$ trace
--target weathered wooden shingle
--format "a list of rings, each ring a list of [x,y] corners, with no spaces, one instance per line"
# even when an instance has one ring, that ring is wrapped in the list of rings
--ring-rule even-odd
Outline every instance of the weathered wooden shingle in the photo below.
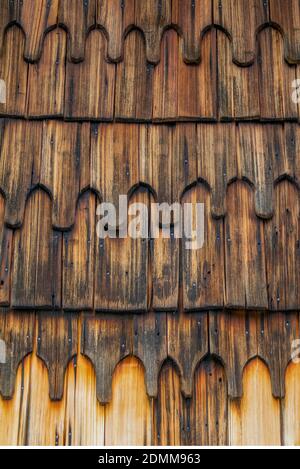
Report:
[[[210,353],[214,356],[219,358],[224,365],[228,384],[228,393],[230,397],[235,398],[241,397],[243,393],[242,382],[243,370],[247,362],[257,355],[258,351],[257,338],[256,312],[244,313],[242,311],[228,312],[217,311],[209,313],[209,323]]]
[[[78,318],[74,315],[70,314],[66,315],[58,312],[41,312],[38,317],[37,322],[37,348],[36,350],[37,356],[43,360],[47,367],[49,375],[49,396],[51,400],[62,400],[64,389],[64,380],[66,368],[69,363],[76,355],[78,351]]]
[[[148,396],[152,397],[157,397],[158,391],[158,379],[161,368],[168,355],[167,346],[167,318],[166,313],[161,313],[157,312],[144,315],[135,315],[133,321],[133,354],[141,360],[145,368],[145,376]]]
[[[86,191],[80,198],[77,205],[75,225],[71,231],[64,233],[63,238],[63,261],[62,276],[63,280],[62,291],[62,305],[65,310],[80,310],[93,309],[94,272],[96,233],[95,225],[96,207],[97,200],[94,194]]]
[[[262,220],[258,219],[255,214],[253,204],[253,194],[249,186],[242,182],[237,182],[229,186],[226,196],[228,212],[225,221],[225,265],[226,287],[226,306],[230,308],[235,307],[242,309],[246,308],[253,309],[267,309],[268,305],[267,290],[266,264],[265,246],[263,224]]]
[[[225,302],[225,284],[224,267],[225,261],[224,242],[225,244],[223,220],[213,218],[211,214],[211,195],[208,189],[203,184],[199,184],[191,189],[184,195],[182,203],[185,208],[185,204],[191,204],[191,215],[186,214],[185,230],[182,241],[182,284],[183,306],[184,310],[189,311],[205,310],[223,307]],[[203,213],[203,220],[200,214]]]
[[[72,61],[77,62],[84,60],[85,54],[85,43],[87,35],[90,30],[96,24],[96,0],[65,0],[60,2],[58,14],[58,23],[68,31],[69,41],[69,57]]]
[[[81,190],[85,188],[84,175],[87,168],[89,168],[90,146],[90,128],[89,124],[70,124],[57,121],[45,121],[43,127],[43,141],[40,183],[49,191],[53,198],[52,219],[53,227],[64,230],[69,229],[74,225],[76,202]]]
[[[182,394],[189,398],[192,394],[194,373],[196,368],[208,352],[208,332],[207,313],[183,314],[185,313],[169,313],[167,318],[168,336],[168,355],[176,364],[180,373]]]
[[[5,83],[5,99],[0,104],[0,115],[19,116],[24,116],[26,112],[26,98],[28,74],[28,65],[23,59],[25,40],[22,30],[17,25],[9,28],[4,36],[4,45],[1,57],[0,66],[0,79]]]
[[[51,215],[52,204],[48,195],[43,190],[36,190],[30,197],[27,202],[24,220],[22,227],[15,231],[11,280],[11,303],[14,308],[32,308],[45,309],[61,307],[61,257],[62,241],[61,234],[52,230]]]
[[[83,319],[81,339],[81,353],[90,359],[95,369],[96,375],[97,397],[102,404],[108,403],[111,399],[112,376],[115,368],[119,362],[127,356],[132,353],[133,348],[132,325],[132,317],[125,315],[121,317],[116,315],[100,315],[97,317],[87,317]]]
[[[237,177],[236,153],[235,132],[235,126],[228,124],[218,125],[206,124],[198,124],[197,129],[198,161],[198,178],[208,184],[212,192],[212,215],[217,218],[224,216],[226,212],[225,196],[227,185]]]
[[[4,399],[11,399],[13,396],[15,385],[15,380],[19,364],[33,349],[33,343],[35,316],[31,313],[22,314],[8,309],[0,309],[0,339],[4,345],[4,349],[5,359],[0,362],[0,393]]]
[[[160,43],[162,35],[167,26],[171,24],[172,4],[171,0],[150,0],[146,2],[135,1],[135,25],[143,31],[145,37],[146,47],[146,54],[147,60],[151,63],[157,63],[160,59]]]
[[[121,124],[95,124],[91,130],[91,142],[90,185],[100,196],[102,201],[113,204],[117,213],[117,227],[119,224],[119,196],[130,196],[134,188],[138,186],[139,178],[140,127],[137,125],[129,124],[125,125]]]
[[[126,38],[124,45],[124,60],[117,64],[116,73],[115,106],[115,116],[117,120],[141,121],[152,119],[152,108],[153,66],[147,63],[145,52],[145,45],[143,37],[140,31],[134,30]]]
[[[240,65],[250,65],[255,59],[255,43],[256,35],[260,28],[269,21],[268,8],[268,2],[264,0],[240,0],[237,2],[233,0],[220,0],[213,2],[213,12],[214,24],[226,31],[231,38],[232,42],[232,56],[234,61]]]
[[[265,224],[265,237],[267,270],[269,301],[269,308],[281,311],[292,310],[297,310],[300,302],[300,215],[299,192],[296,187],[286,180],[279,183],[276,187],[274,193],[274,217]]]
[[[258,76],[258,64],[257,59],[252,66],[245,67],[241,67],[232,61],[232,44],[230,40],[222,30],[217,30],[217,74],[218,102],[217,107],[219,115],[218,116],[221,121],[248,119],[260,119],[260,104],[259,93],[260,93]]]
[[[52,29],[57,25],[57,17],[59,0],[42,0],[37,2],[36,0],[18,0],[13,2],[15,5],[15,16],[14,20],[20,25],[25,33],[26,43],[24,54],[25,59],[31,62],[36,62],[41,56],[44,38],[46,33]]]
[[[104,239],[98,236],[96,242],[95,261],[95,302],[94,306],[97,311],[134,312],[146,312],[148,307],[148,259],[149,253],[148,232],[145,226],[143,238],[139,237],[137,239],[128,236],[121,238],[115,238],[107,237]],[[128,214],[130,214],[130,205],[134,203],[140,203],[147,207],[149,206],[149,195],[145,189],[141,189],[133,195],[129,204]],[[133,217],[128,216],[129,224]],[[108,226],[108,231],[112,228]]]
[[[211,0],[172,0],[172,24],[175,24],[178,28],[184,40],[183,54],[184,60],[188,63],[197,63],[202,59],[201,52],[201,42],[202,36],[207,28],[211,26],[212,22],[212,5]]]
[[[107,53],[110,60],[114,62],[120,61],[123,57],[123,42],[125,37],[129,30],[133,27],[135,18],[134,15],[135,0],[97,0],[97,16],[96,18],[97,24],[100,28],[104,28],[108,40]]]
[[[97,29],[89,33],[86,43],[85,56],[84,61],[78,64],[68,61],[66,67],[65,109],[65,116],[67,119],[102,120],[112,120],[114,113],[115,71],[115,65],[107,63],[105,59],[106,41],[103,33]]]
[[[269,0],[270,10],[270,19],[273,24],[280,29],[284,39],[285,53],[285,57],[289,63],[299,63],[300,57],[300,36],[299,32],[300,24],[299,20],[300,12],[299,2],[296,0]]]
[[[66,47],[67,43],[66,33],[61,29],[56,29],[47,34],[44,45],[41,57],[38,63],[30,66],[29,67],[27,98],[28,105],[27,114],[31,118],[63,117],[64,113],[65,74]]]
[[[35,122],[26,122],[19,120],[5,120],[0,123],[1,128],[0,133],[0,146],[1,150],[0,159],[0,188],[5,197],[5,216],[4,220],[10,227],[17,227],[21,225],[23,221],[26,200],[30,192],[39,181],[42,134],[42,124]]]
[[[13,231],[5,225],[4,219],[5,207],[5,202],[3,197],[0,193],[0,260],[0,306],[8,306],[10,302],[10,285],[11,267],[12,245],[13,235]]]
[[[259,84],[260,114],[261,120],[297,120],[298,114],[297,102],[294,102],[292,98],[293,87],[293,83],[297,77],[298,71],[296,66],[287,64],[284,58],[284,44],[281,36],[279,32],[271,28],[268,28],[260,32],[258,39],[258,70]]]

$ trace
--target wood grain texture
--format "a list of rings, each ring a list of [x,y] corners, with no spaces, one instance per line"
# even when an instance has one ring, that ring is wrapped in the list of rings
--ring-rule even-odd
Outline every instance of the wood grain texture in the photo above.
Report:
[[[224,267],[225,263],[224,236],[223,220],[211,218],[211,195],[205,184],[199,184],[185,193],[182,202],[186,210],[187,204],[191,204],[191,219],[186,222],[185,229],[193,233],[193,239],[192,241],[190,233],[183,233],[181,257],[182,255],[182,279],[183,307],[185,311],[193,311],[218,308],[223,308],[225,301],[225,284]],[[199,213],[197,204],[203,204],[203,221]]]
[[[24,62],[23,57],[25,42],[24,35],[20,28],[13,26],[8,29],[4,37],[4,45],[0,63],[0,76],[2,80],[4,80],[6,87],[6,102],[0,104],[0,115],[21,116],[25,116],[26,96],[28,73],[28,65]]]
[[[270,125],[262,126],[255,124],[249,125],[243,124],[239,124],[237,134],[238,175],[240,179],[244,179],[254,186],[255,190],[255,212],[260,218],[267,219],[272,217],[273,213],[273,194],[274,172],[276,175],[276,168],[278,168],[277,178],[283,174],[279,168],[285,160],[282,128]]]
[[[280,402],[272,396],[270,378],[267,368],[260,359],[255,359],[248,364],[245,370],[243,378],[244,394],[243,398],[239,401],[229,401],[229,444],[241,446],[262,445],[269,445],[280,446],[281,442],[280,429]]]
[[[269,28],[264,30],[259,34],[258,47],[258,67],[260,106],[260,115],[262,120],[291,119],[297,119],[298,112],[297,105],[291,98],[292,88],[292,84],[297,76],[297,67],[289,65],[285,62],[284,57],[283,41],[279,32]]]
[[[300,410],[299,400],[300,370],[299,363],[291,363],[288,367],[286,373],[286,394],[285,398],[282,403],[283,421],[283,444],[287,446],[299,446],[300,442],[300,425],[299,427],[300,418],[299,414]]]
[[[224,369],[220,363],[211,359],[207,358],[200,364],[195,373],[193,392],[193,396],[188,407],[188,418],[191,436],[190,444],[198,446],[224,446],[228,445],[228,403],[227,396],[226,375]]]
[[[183,37],[184,42],[183,51],[183,58],[188,63],[197,63],[202,59],[201,52],[201,39],[204,32],[212,23],[212,5],[211,0],[176,0],[172,2],[172,23],[177,25],[180,32]]]
[[[37,356],[43,360],[47,367],[49,375],[49,395],[52,401],[61,400],[63,396],[65,372],[68,364],[74,357],[77,353],[78,325],[78,318],[74,315],[70,314],[66,315],[62,313],[42,313],[39,314],[37,328]]]
[[[30,62],[34,62],[38,61],[41,55],[45,34],[56,26],[57,22],[58,6],[59,0],[42,0],[37,2],[36,0],[24,0],[16,2],[16,21],[21,26],[25,33],[26,39],[26,44],[24,54],[25,59]]]
[[[71,394],[74,401],[74,419],[70,421],[69,429],[70,439],[69,445],[90,446],[103,446],[105,434],[105,407],[98,402],[96,394],[96,378],[95,371],[91,362],[83,355],[79,354],[76,363],[76,373],[74,385],[74,393]],[[68,380],[68,389],[70,385],[70,380]]]
[[[37,118],[45,117],[62,117],[64,113],[65,68],[67,39],[65,32],[61,29],[55,29],[46,36],[41,58],[37,64],[29,65],[29,70],[27,94],[27,116]]]
[[[30,367],[28,367],[29,360],[28,356],[21,364],[18,369],[16,375],[15,391],[12,399],[3,399],[0,395],[0,422],[1,426],[0,439],[0,446],[13,446],[23,444],[23,440],[20,434],[22,435],[22,427],[20,424],[20,415],[22,411],[22,404],[24,396],[27,397],[24,391],[24,374],[28,382],[29,380]]]
[[[300,280],[299,276],[300,266],[300,247],[299,243],[300,231],[300,214],[299,193],[296,187],[286,180],[284,180],[277,185],[274,192],[274,217],[265,224],[266,265],[268,281],[269,307],[272,310],[294,310],[298,308],[300,297]]]
[[[39,446],[58,446],[66,444],[67,440],[64,424],[66,399],[56,402],[51,402],[49,395],[49,390],[48,371],[46,365],[34,354],[30,357],[30,371],[34,378],[25,383],[26,387],[24,390],[28,396],[26,409],[22,409],[21,418],[27,426],[22,432],[20,436],[24,438],[20,444],[24,445]]]
[[[243,394],[242,379],[244,367],[251,359],[257,355],[258,348],[257,341],[257,324],[256,313],[252,312],[248,313],[241,312],[219,312],[209,312],[209,326],[210,348],[211,354],[219,359],[224,365],[225,370],[228,383],[228,395],[232,398],[240,398]]]
[[[162,42],[161,49],[161,59],[159,64],[154,68],[153,75],[153,120],[176,120],[178,115],[178,96],[180,91],[179,88],[179,65],[180,57],[178,57],[179,47],[179,38],[175,30],[169,30],[165,32]]]
[[[16,3],[9,0],[1,0],[0,4],[1,8],[0,27],[0,54],[3,54],[4,38],[7,27],[15,21],[17,12],[16,7]]]
[[[135,1],[135,25],[143,31],[146,44],[146,55],[148,62],[155,64],[160,60],[160,44],[162,35],[167,26],[171,23],[172,5],[171,0],[150,0],[146,2]]]
[[[279,27],[284,39],[284,51],[286,60],[290,63],[299,63],[300,55],[300,40],[299,29],[300,25],[299,20],[300,9],[299,4],[296,0],[288,0],[284,2],[284,8],[282,0],[269,0],[270,8],[270,19],[273,24]]]
[[[180,374],[181,386],[182,393],[187,397],[191,397],[192,393],[195,369],[204,356],[208,353],[207,313],[193,313],[189,314],[185,313],[169,313],[167,317],[168,335],[168,355],[174,362]]]
[[[90,32],[86,42],[85,58],[83,62],[76,64],[72,62],[67,62],[66,67],[65,109],[65,117],[68,119],[91,119],[112,120],[114,113],[115,70],[115,66],[105,61],[106,48],[106,40],[103,33],[98,30],[95,30]]]
[[[284,313],[278,312],[276,313],[265,313],[258,317],[257,331],[258,343],[258,355],[262,358],[269,368],[272,387],[272,393],[274,397],[283,398],[285,394],[285,376],[288,365],[292,359],[293,341],[299,337],[299,324],[298,313]]]
[[[38,182],[39,178],[41,151],[42,125],[36,122],[31,123],[14,120],[1,121],[0,141],[1,139],[0,174],[0,188],[5,197],[5,223],[12,227],[19,227],[23,221],[26,200],[30,192]]]
[[[0,267],[0,306],[8,306],[10,302],[10,283],[11,269],[12,249],[13,231],[5,226],[4,220],[5,206],[5,202],[3,197],[0,193],[0,260],[1,258]]]
[[[45,121],[43,125],[43,145],[40,182],[51,194],[53,198],[52,219],[53,227],[58,229],[65,230],[70,229],[74,224],[76,203],[80,190],[85,188],[81,180],[85,181],[84,176],[86,170],[89,166],[90,151],[89,136],[90,129],[89,124],[70,124],[57,121]]]
[[[200,65],[186,65],[181,58],[178,64],[178,120],[193,120],[214,121],[217,117],[217,98],[216,45],[216,30],[211,30],[206,33],[201,42],[201,61]],[[180,52],[177,53],[180,57]]]
[[[49,197],[43,190],[38,190],[33,193],[27,202],[24,222],[21,229],[14,232],[14,249],[12,267],[11,298],[11,303],[13,307],[20,308],[40,308],[45,309],[61,307],[61,259],[62,239],[61,234],[52,230],[51,221],[51,202]]]
[[[275,179],[279,180],[284,177],[289,178],[295,182],[299,187],[300,177],[300,156],[299,151],[300,135],[299,128],[297,124],[289,123],[285,123],[284,128],[284,141],[283,145],[285,151],[282,152],[282,157],[277,159],[278,166],[275,173]]]
[[[147,311],[148,305],[148,272],[149,252],[148,231],[144,225],[142,236],[134,237],[115,238],[106,236],[109,232],[105,232],[104,238],[97,237],[96,244],[95,285],[95,301],[94,306],[97,311],[134,312],[143,312]],[[145,207],[149,207],[149,194],[143,187],[133,195],[129,203],[128,216],[128,227],[130,228],[131,223],[135,223],[135,213],[129,214],[134,203],[141,204]],[[130,261],[134,258],[134,262]],[[143,218],[143,221],[148,221]]]
[[[4,399],[11,399],[14,395],[17,370],[20,364],[24,359],[33,349],[34,321],[35,321],[34,314],[30,313],[23,314],[14,312],[7,309],[0,309],[0,337],[4,344],[4,363],[0,362],[0,393]],[[17,389],[17,394],[20,392]]]
[[[114,62],[119,62],[123,57],[123,42],[124,38],[128,32],[133,26],[134,22],[135,0],[123,0],[121,3],[120,0],[97,0],[97,15],[96,19],[97,23],[100,27],[104,27],[108,38],[108,43],[107,54],[110,60]]]
[[[218,98],[218,106],[219,118],[221,121],[249,119],[256,119],[260,118],[259,84],[258,75],[258,68],[257,61],[252,65],[248,67],[241,67],[235,64],[232,60],[232,44],[230,40],[222,30],[217,30],[217,76]]]
[[[154,404],[154,440],[153,444],[157,446],[180,446],[186,444],[187,438],[185,402],[180,390],[180,379],[173,362],[168,360],[162,368],[159,379],[158,396]]]
[[[152,115],[152,98],[153,76],[153,66],[147,63],[145,52],[145,45],[141,31],[134,30],[128,34],[124,43],[124,57],[123,61],[117,64],[116,69],[115,109],[115,116],[117,120],[142,121],[151,119]]]
[[[82,310],[93,309],[94,277],[94,260],[96,238],[95,221],[97,201],[95,195],[89,192],[85,192],[80,198],[77,205],[76,218],[75,225],[72,231],[63,234],[63,251],[62,258],[63,266],[62,270],[63,282],[62,288],[63,292],[63,298],[62,305],[65,310]]]
[[[151,259],[150,259],[152,271],[152,306],[155,311],[163,311],[178,310],[178,303],[180,272],[179,268],[180,262],[180,240],[174,237],[174,229],[171,225],[169,232],[171,237],[165,238],[164,237],[162,228],[159,231],[159,238],[151,239]]]
[[[257,218],[254,211],[253,196],[252,192],[248,185],[242,182],[238,182],[229,186],[226,199],[227,201],[228,212],[225,222],[225,264],[226,286],[226,303],[227,307],[237,306],[241,308],[258,309],[267,309],[268,305],[265,248],[264,231],[263,222]]]
[[[232,40],[232,56],[235,63],[244,66],[253,63],[255,59],[255,41],[257,32],[263,25],[269,21],[268,7],[268,3],[261,0],[243,0],[236,2],[229,0],[221,0],[213,3],[213,16],[215,24],[225,30]]]
[[[151,312],[145,315],[135,315],[133,322],[134,333],[133,340],[133,354],[140,359],[144,366],[145,370],[145,377],[147,393],[149,397],[157,397],[158,389],[158,379],[159,373],[164,361],[167,359],[167,317],[165,313],[153,313]]]
[[[113,204],[116,210],[117,222],[117,226],[119,226],[120,215],[119,206],[119,196],[130,196],[133,190],[139,183],[139,163],[140,141],[139,139],[140,127],[133,124],[96,124],[92,127],[91,138],[91,156],[90,185],[92,189],[99,193],[103,202],[109,203]]]
[[[211,124],[197,124],[197,131],[198,157],[198,177],[206,182],[211,189],[212,193],[212,215],[217,218],[223,217],[226,212],[225,197],[227,185],[236,178],[237,172],[235,134],[235,128],[230,124],[219,124],[215,125]]]
[[[96,0],[65,0],[59,4],[58,19],[58,23],[68,31],[69,39],[69,59],[76,63],[84,60],[85,54],[85,43],[87,35],[91,28],[95,25],[96,19]]]
[[[172,152],[173,148],[173,141],[174,127],[163,125],[155,125],[148,127],[142,127],[141,132],[140,174],[141,180],[149,185],[153,190],[156,201],[161,204],[166,203],[170,205],[175,201],[179,201],[175,194],[172,193],[173,188],[169,178],[172,178],[172,169],[176,163]],[[167,207],[162,205],[163,217],[167,217]],[[182,154],[178,163],[182,169],[183,163]]]
[[[109,446],[116,445],[129,446],[127,445],[148,446],[151,442],[151,430],[152,422],[150,401],[146,394],[143,368],[140,362],[136,359],[132,357],[128,357],[121,362],[117,367],[114,374],[112,388],[112,400],[107,406],[105,412],[105,444]]]
[[[144,129],[145,146],[141,146],[140,163],[141,179],[149,182],[156,192],[157,200],[160,205],[160,214],[154,209],[150,214],[152,222],[156,217],[160,220],[161,226],[156,235],[152,233],[151,255],[152,277],[152,288],[153,292],[152,303],[153,308],[157,310],[176,310],[178,306],[180,253],[180,222],[177,218],[176,211],[170,213],[163,204],[167,201],[170,205],[175,202],[179,203],[185,186],[190,184],[196,176],[196,152],[193,146],[195,133],[195,127],[188,124],[175,129],[159,126],[148,130]],[[171,187],[166,182],[171,177],[172,182]],[[149,162],[149,153],[152,157]]]
[[[81,338],[81,353],[86,357],[90,359],[94,367],[96,374],[96,389],[97,397],[100,403],[105,404],[112,400],[112,378],[114,370],[118,363],[131,353],[133,348],[132,337],[133,328],[132,327],[132,319],[128,315],[121,316],[105,314],[97,317],[89,316],[83,319]]]

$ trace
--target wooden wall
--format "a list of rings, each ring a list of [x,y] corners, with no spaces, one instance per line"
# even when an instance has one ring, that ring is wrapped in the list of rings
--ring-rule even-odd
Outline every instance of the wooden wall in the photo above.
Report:
[[[58,369],[54,359],[46,361],[46,355],[41,359],[41,330],[37,324],[33,344],[33,351],[23,359],[17,369],[13,393],[10,399],[0,398],[0,445],[199,445],[300,445],[299,395],[300,366],[290,362],[286,368],[285,379],[286,394],[280,398],[275,398],[272,388],[270,369],[261,357],[254,357],[245,365],[242,377],[242,397],[229,397],[228,382],[230,375],[227,367],[209,352],[197,364],[193,377],[191,395],[185,398],[182,389],[182,373],[171,358],[165,359],[159,371],[156,397],[148,397],[146,386],[146,370],[143,362],[131,354],[117,362],[112,375],[111,397],[106,405],[101,404],[97,398],[96,374],[94,364],[80,352],[82,318],[78,323],[77,347],[66,368],[64,377]],[[63,387],[62,394],[58,400],[61,378]],[[57,396],[53,396],[56,388]]]

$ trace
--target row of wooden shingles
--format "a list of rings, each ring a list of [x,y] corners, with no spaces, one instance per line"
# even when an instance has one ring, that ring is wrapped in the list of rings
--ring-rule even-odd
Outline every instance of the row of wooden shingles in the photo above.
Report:
[[[228,124],[183,124],[176,126],[152,126],[129,124],[102,124],[93,126],[91,133],[89,124],[51,122],[5,121],[2,126],[0,170],[0,188],[4,195],[1,199],[1,303],[19,307],[144,311],[150,308],[172,310],[182,305],[185,310],[228,307],[285,309],[298,309],[300,300],[299,279],[300,246],[299,241],[299,128],[297,124],[278,125]],[[131,202],[143,202],[151,211],[151,202],[204,203],[204,245],[202,249],[187,249],[186,241],[172,236],[168,239],[130,238],[100,240],[96,234],[96,207],[100,200],[119,206],[119,195],[131,195]],[[179,286],[182,281],[183,297],[179,300]],[[273,189],[274,183],[284,178],[290,179],[279,182]]]
[[[291,63],[300,62],[299,39],[297,32],[299,28],[299,4],[297,0],[255,0],[234,2],[229,0],[151,0],[144,2],[137,0],[91,0],[84,2],[80,0],[45,0],[41,1],[23,0],[1,0],[0,47],[7,27],[12,24],[17,24],[23,29],[26,40],[25,57],[30,62],[36,62],[41,55],[45,33],[59,25],[68,32],[70,43],[70,57],[75,63],[85,58],[85,40],[90,30],[97,28],[103,30],[108,42],[108,55],[111,60],[116,62],[122,59],[124,37],[133,28],[139,29],[144,35],[147,59],[151,63],[157,63],[160,59],[160,46],[162,34],[173,26],[184,39],[183,55],[186,62],[198,62],[201,57],[200,39],[208,29],[214,26],[226,32],[232,41],[233,61],[243,66],[251,64],[255,58],[256,39],[258,32],[270,25],[280,30],[285,40],[285,59]]]
[[[159,376],[162,365],[168,360],[172,361],[178,370],[181,381],[181,391],[186,398],[193,397],[193,383],[195,371],[202,360],[209,356],[221,361],[225,369],[228,395],[232,398],[240,398],[243,394],[243,372],[246,364],[252,359],[258,356],[265,362],[269,369],[274,397],[284,397],[286,368],[293,358],[297,358],[296,347],[292,345],[299,338],[299,313],[246,313],[242,311],[182,313],[151,313],[144,315],[112,315],[84,316],[80,319],[77,314],[66,314],[39,312],[36,322],[34,313],[10,311],[6,309],[0,309],[0,339],[6,344],[7,360],[0,365],[0,393],[6,398],[11,398],[14,392],[15,378],[18,366],[25,356],[34,351],[44,362],[49,370],[50,397],[54,400],[62,399],[64,386],[64,375],[68,365],[80,352],[92,361],[97,377],[97,397],[101,403],[108,403],[111,399],[111,384],[113,372],[117,364],[127,356],[133,355],[140,359],[144,366],[147,392],[150,397],[157,397]]]
[[[0,115],[26,116],[34,118],[49,117],[83,120],[130,120],[134,121],[215,120],[250,119],[273,120],[298,120],[298,99],[296,79],[299,75],[297,65],[288,65],[284,59],[284,43],[278,31],[271,29],[261,31],[258,42],[258,56],[253,65],[246,67],[237,66],[232,61],[231,42],[222,31],[212,30],[205,35],[202,44],[202,59],[200,65],[187,65],[181,58],[179,37],[174,30],[167,31],[163,38],[160,64],[153,66],[146,61],[145,48],[141,33],[134,31],[129,34],[124,44],[124,60],[117,64],[106,62],[106,41],[102,32],[98,31],[91,32],[87,40],[85,61],[78,63],[67,61],[67,36],[61,28],[51,31],[46,37],[42,55],[38,63],[28,64],[23,60],[24,46],[23,32],[15,27],[7,31],[3,55],[0,65],[0,77],[6,84],[6,102],[0,105]]]

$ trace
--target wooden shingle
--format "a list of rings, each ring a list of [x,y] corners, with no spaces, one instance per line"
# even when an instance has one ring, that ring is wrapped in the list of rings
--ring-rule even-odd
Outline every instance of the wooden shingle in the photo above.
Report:
[[[97,12],[96,21],[98,26],[105,29],[108,41],[107,54],[110,60],[114,62],[122,61],[123,56],[123,40],[128,32],[134,24],[134,14],[135,0],[124,0],[121,2],[118,0],[97,0]]]
[[[160,44],[162,35],[167,26],[171,23],[172,7],[171,0],[150,0],[146,2],[135,1],[135,25],[143,31],[146,44],[146,55],[148,62],[156,64],[160,59]]]
[[[37,122],[26,122],[19,120],[5,120],[1,121],[0,142],[1,151],[0,162],[0,187],[5,197],[5,223],[12,227],[17,227],[21,225],[23,221],[26,200],[30,192],[39,181],[42,135],[42,124]]]
[[[278,27],[282,33],[284,39],[285,57],[289,63],[299,63],[300,57],[300,40],[299,29],[300,25],[299,20],[300,11],[299,2],[296,0],[288,0],[284,1],[280,0],[269,0],[270,10],[270,19],[273,24]]]
[[[65,72],[66,48],[67,42],[66,33],[61,29],[56,29],[47,34],[44,45],[41,57],[38,63],[29,66],[27,97],[28,106],[27,113],[30,118],[62,117],[64,113]]]
[[[69,43],[69,59],[75,62],[79,62],[85,59],[85,43],[88,32],[95,26],[96,20],[96,0],[65,0],[59,3],[58,20],[58,24],[68,31]]]
[[[116,75],[115,104],[115,116],[117,120],[141,121],[151,119],[152,115],[152,98],[153,66],[147,63],[146,59],[144,39],[140,31],[134,30],[128,34],[124,43],[124,60],[117,64]]]
[[[90,148],[90,128],[89,124],[70,124],[57,121],[45,121],[43,128],[43,141],[40,182],[51,194],[53,198],[52,219],[53,227],[64,230],[69,229],[74,225],[76,202],[81,190],[85,188],[81,182],[86,170],[89,166]]]
[[[95,30],[89,33],[86,43],[85,60],[79,64],[71,62],[67,62],[66,69],[65,108],[65,117],[68,119],[75,119],[94,120],[98,119],[105,120],[112,120],[114,113],[115,70],[115,66],[106,62],[105,58],[106,50],[106,40],[103,33],[98,30]]]
[[[0,363],[0,393],[4,399],[12,399],[15,387],[15,380],[19,364],[33,349],[33,344],[35,317],[32,313],[25,314],[12,311],[8,309],[0,309],[0,338],[5,344],[5,363]]]
[[[226,199],[228,211],[225,221],[225,265],[226,287],[226,306],[230,308],[235,307],[242,309],[246,308],[253,309],[267,309],[268,306],[265,249],[263,222],[256,217],[253,204],[253,194],[249,186],[242,182],[237,182],[229,186]]]
[[[14,246],[12,267],[11,300],[12,306],[16,308],[32,308],[45,309],[61,307],[61,257],[62,241],[61,234],[52,230],[51,215],[51,202],[49,197],[43,190],[36,190],[30,197],[27,203],[23,225],[20,229],[15,231],[14,238]]]
[[[201,52],[201,42],[202,36],[207,28],[212,25],[212,5],[211,0],[172,0],[172,24],[175,24],[178,28],[183,37],[184,42],[183,55],[184,60],[188,63],[197,63],[202,59]]]
[[[95,258],[95,242],[96,233],[95,226],[96,204],[97,201],[95,195],[89,192],[85,192],[80,198],[77,204],[75,225],[71,231],[64,233],[63,238],[63,266],[62,273],[63,279],[62,292],[63,298],[62,305],[65,310],[80,310],[93,309],[94,266]]]
[[[268,2],[263,0],[241,0],[237,2],[233,0],[221,0],[213,2],[213,12],[214,24],[224,30],[230,36],[232,43],[232,59],[239,65],[245,66],[253,63],[255,59],[255,41],[257,32],[269,21],[268,6]]]
[[[0,103],[0,115],[20,116],[24,116],[26,111],[26,101],[28,72],[28,65],[23,59],[25,40],[23,32],[16,25],[8,29],[4,37],[4,44],[0,64],[0,78],[4,81],[6,90],[5,103]]]
[[[58,313],[41,312],[38,317],[37,322],[37,356],[43,360],[47,367],[49,375],[49,397],[53,400],[61,400],[63,395],[65,373],[68,363],[77,355],[78,337],[78,320],[76,316],[71,314],[65,315]]]

